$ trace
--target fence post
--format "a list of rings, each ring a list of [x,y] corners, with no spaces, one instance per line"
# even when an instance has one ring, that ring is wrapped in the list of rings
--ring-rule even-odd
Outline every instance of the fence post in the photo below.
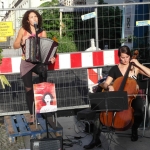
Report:
[[[96,46],[96,50],[99,50],[99,45],[98,32],[98,11],[96,6],[95,11],[96,15],[95,20],[95,32]],[[98,68],[97,70],[98,78],[99,80],[100,78],[101,73],[100,75],[100,69],[102,68]],[[95,5],[97,5],[97,2],[95,2]]]

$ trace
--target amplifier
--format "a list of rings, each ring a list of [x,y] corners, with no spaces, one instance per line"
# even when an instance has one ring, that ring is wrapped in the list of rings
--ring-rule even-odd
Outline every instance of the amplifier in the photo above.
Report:
[[[62,139],[62,137],[59,137],[55,138],[51,138],[37,139],[31,139],[30,142],[30,149],[33,150],[63,150]]]
[[[88,109],[84,109],[84,110],[78,112],[77,115],[77,120],[89,120],[87,121],[92,120],[94,119],[96,115],[96,111],[94,111],[89,108]]]

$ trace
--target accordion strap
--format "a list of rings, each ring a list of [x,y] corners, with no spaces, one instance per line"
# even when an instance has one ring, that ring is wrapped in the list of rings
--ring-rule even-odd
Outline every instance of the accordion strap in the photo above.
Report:
[[[37,38],[39,33],[41,35],[39,35],[41,38],[43,31],[43,29],[41,28],[36,32]],[[20,45],[22,49],[22,53],[25,54],[25,44],[20,44]],[[26,36],[27,34],[28,33],[32,35],[32,32],[29,30],[30,31],[24,30],[24,32],[23,36]]]
[[[22,53],[25,54],[25,44],[22,45],[21,43],[20,45],[22,49]]]

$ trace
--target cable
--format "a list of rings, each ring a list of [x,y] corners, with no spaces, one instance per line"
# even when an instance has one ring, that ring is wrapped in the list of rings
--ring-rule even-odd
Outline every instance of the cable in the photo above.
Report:
[[[66,148],[69,147],[67,148],[72,147],[73,147],[74,143],[75,144],[82,146],[82,141],[80,139],[84,138],[88,135],[91,135],[91,133],[87,134],[85,134],[85,132],[83,132],[83,128],[85,128],[85,126],[84,126],[82,121],[76,121],[74,124],[74,130],[76,134],[80,134],[79,133],[84,133],[84,135],[86,136],[79,136],[65,135],[67,139],[63,139],[63,145],[68,147],[64,147]],[[77,128],[79,131],[79,132],[76,130],[76,126]],[[79,125],[77,124],[80,123]]]
[[[77,126],[77,127],[80,127],[78,126],[77,125],[77,123],[83,124],[83,122],[81,121],[77,121],[74,125],[74,130],[77,134],[82,133],[83,133],[83,129],[81,132],[80,129],[79,128],[78,129],[80,132],[77,132],[75,128]],[[91,135],[91,133],[86,134],[84,131],[85,136],[81,138],[85,138],[87,135]],[[78,137],[75,138],[78,139]],[[85,126],[84,127],[85,129]]]
[[[150,138],[150,137],[145,136],[141,136],[145,138]]]

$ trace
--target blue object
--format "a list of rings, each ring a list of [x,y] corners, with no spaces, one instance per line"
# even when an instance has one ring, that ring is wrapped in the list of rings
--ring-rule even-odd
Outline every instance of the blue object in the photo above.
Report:
[[[98,79],[98,84],[102,83],[106,80],[107,76],[103,78],[99,80]]]

